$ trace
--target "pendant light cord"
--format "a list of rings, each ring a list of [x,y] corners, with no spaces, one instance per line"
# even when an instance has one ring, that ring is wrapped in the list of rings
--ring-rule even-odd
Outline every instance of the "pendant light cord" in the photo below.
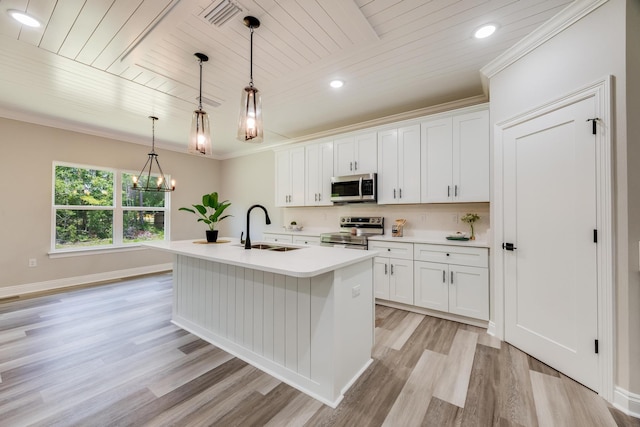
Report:
[[[254,30],[253,26],[250,26],[250,86],[253,87],[253,37]]]
[[[155,121],[158,119],[152,116],[150,117],[152,120],[152,148],[151,153],[155,153]]]
[[[203,62],[201,58],[199,58],[200,74],[199,96],[199,110],[202,110],[202,62]]]

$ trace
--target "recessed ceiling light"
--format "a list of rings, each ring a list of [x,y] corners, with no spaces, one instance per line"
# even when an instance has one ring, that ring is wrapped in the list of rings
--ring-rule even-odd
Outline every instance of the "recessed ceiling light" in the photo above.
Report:
[[[7,11],[11,17],[22,24],[27,26],[36,28],[41,26],[40,22],[36,19],[29,15],[23,12],[16,10],[11,9]]]
[[[336,79],[337,80],[333,80],[330,82],[330,86],[333,88],[340,88],[344,85],[344,81]]]
[[[474,34],[474,37],[480,39],[485,38],[490,36],[495,32],[497,28],[496,25],[492,24],[486,24],[488,25],[484,25],[476,30]]]

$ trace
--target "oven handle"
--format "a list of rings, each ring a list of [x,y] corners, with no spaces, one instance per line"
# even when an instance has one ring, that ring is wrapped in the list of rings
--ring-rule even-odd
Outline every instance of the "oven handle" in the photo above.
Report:
[[[359,179],[359,196],[361,200],[363,197],[363,193],[362,189],[363,179],[361,176]]]

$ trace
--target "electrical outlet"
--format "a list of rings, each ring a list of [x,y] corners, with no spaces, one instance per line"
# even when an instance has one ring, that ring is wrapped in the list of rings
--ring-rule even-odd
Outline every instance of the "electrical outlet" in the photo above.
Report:
[[[359,296],[361,291],[361,286],[359,285],[357,285],[352,288],[352,297],[354,298]]]
[[[457,213],[451,215],[453,216],[451,217],[453,225],[454,224],[458,224],[458,218],[459,218]]]
[[[28,261],[28,266],[31,267],[37,267],[37,259],[35,258],[29,258]]]
[[[426,223],[427,219],[427,214],[422,214],[421,217],[421,221],[422,223]]]

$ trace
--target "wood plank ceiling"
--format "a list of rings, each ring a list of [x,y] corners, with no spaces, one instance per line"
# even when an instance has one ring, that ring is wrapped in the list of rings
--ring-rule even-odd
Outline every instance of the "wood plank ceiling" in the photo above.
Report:
[[[159,116],[155,135],[159,146],[185,152],[192,112],[197,106],[199,68],[194,52],[204,52],[211,60],[203,66],[203,108],[211,114],[215,157],[226,158],[257,147],[234,140],[241,90],[249,81],[249,31],[242,23],[243,16],[254,15],[262,22],[254,34],[254,83],[262,91],[265,126],[265,146],[346,125],[446,102],[483,94],[479,69],[568,5],[569,0],[128,0],[5,0],[0,3],[0,116],[73,129],[148,145],[150,134],[149,114]],[[5,12],[11,9],[26,11],[44,24],[36,29],[21,26]],[[475,40],[471,33],[486,22],[498,23],[499,31],[489,39]],[[209,23],[206,14],[223,6],[232,10],[220,23]],[[327,85],[332,78],[344,79],[346,85],[338,92]]]

